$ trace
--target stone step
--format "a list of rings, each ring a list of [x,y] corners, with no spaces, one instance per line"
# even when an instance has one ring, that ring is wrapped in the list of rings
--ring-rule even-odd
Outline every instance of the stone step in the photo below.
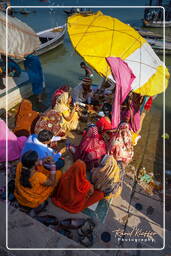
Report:
[[[50,228],[37,221],[24,213],[10,206],[8,208],[8,214],[9,218],[8,223],[8,241],[7,246],[8,250],[5,250],[6,246],[5,237],[5,229],[6,231],[5,222],[6,224],[5,215],[5,202],[0,201],[1,214],[0,237],[0,247],[4,248],[5,251],[9,252],[9,256],[13,256],[10,253],[16,256],[40,256],[38,255],[45,256],[49,256],[57,254],[56,250],[52,252],[52,249],[62,248],[58,252],[58,256],[67,255],[73,255],[69,252],[73,249],[79,248],[79,250],[74,251],[74,256],[80,255],[80,250],[85,249],[81,245],[70,239],[64,236]],[[97,256],[97,254],[89,250],[90,251],[82,251],[81,255],[85,256],[88,255],[93,256]],[[30,251],[30,248],[33,248],[34,251]],[[65,255],[62,249],[66,250]],[[43,247],[46,250],[42,250]]]

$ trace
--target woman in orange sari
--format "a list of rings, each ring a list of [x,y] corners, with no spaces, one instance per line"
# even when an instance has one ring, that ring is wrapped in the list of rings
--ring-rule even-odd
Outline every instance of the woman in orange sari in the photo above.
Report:
[[[14,132],[17,136],[29,136],[30,134],[34,133],[34,127],[37,120],[38,120],[39,114],[38,112],[32,110],[32,104],[29,100],[25,99],[24,98],[19,107],[19,108],[18,112],[16,116],[16,120]]]
[[[38,155],[36,151],[31,151],[26,152],[23,156],[20,163],[18,163],[16,171],[15,188],[14,194],[19,204],[26,207],[31,208],[35,208],[39,207],[42,203],[46,201],[53,191],[58,182],[62,175],[62,171],[56,171],[56,167],[54,163],[51,161],[50,167],[50,171],[46,170],[43,166],[38,159]]]
[[[104,198],[104,193],[96,190],[95,191],[93,185],[89,182],[86,176],[86,166],[84,162],[80,160],[77,160],[65,173],[62,178],[58,187],[56,193],[52,199],[52,202],[57,206],[71,213],[76,213],[80,212],[91,205]]]

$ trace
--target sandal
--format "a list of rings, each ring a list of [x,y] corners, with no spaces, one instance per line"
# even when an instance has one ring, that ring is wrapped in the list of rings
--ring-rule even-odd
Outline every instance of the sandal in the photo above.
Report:
[[[93,246],[93,231],[95,227],[95,223],[90,219],[87,219],[85,222],[77,232],[79,237],[79,242],[86,247],[90,247]]]
[[[61,221],[60,224],[61,227],[67,229],[77,229],[84,225],[84,224],[86,221],[85,219],[77,218],[79,219],[74,218],[76,219],[72,218],[74,219],[66,219]]]
[[[92,247],[93,245],[93,241],[94,241],[92,232],[91,234],[84,236],[79,236],[79,242],[86,247]]]
[[[95,224],[91,219],[87,219],[83,225],[81,226],[80,231],[80,233],[81,231],[83,235],[87,235],[93,232],[94,228],[95,228]]]
[[[34,216],[34,220],[35,219],[40,222],[47,226],[52,225],[58,225],[59,223],[58,219],[54,216],[50,215],[46,215],[42,216]]]

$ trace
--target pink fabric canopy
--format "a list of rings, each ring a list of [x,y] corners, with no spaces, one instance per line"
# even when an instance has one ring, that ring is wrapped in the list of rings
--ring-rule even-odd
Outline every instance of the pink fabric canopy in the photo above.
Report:
[[[7,130],[8,150],[8,161],[12,161],[20,158],[20,154],[25,142],[27,139],[28,138],[23,136],[19,137],[16,137],[14,133],[8,129],[6,123],[2,120],[0,118],[0,162],[5,162],[6,160],[6,132]]]
[[[111,69],[112,74],[114,79],[116,82],[116,86],[114,99],[112,109],[112,128],[117,128],[120,122],[120,107],[121,105],[124,101],[131,90],[131,85],[133,81],[135,78],[135,76],[132,71],[129,67],[127,63],[120,58],[118,57],[108,57],[106,59]]]

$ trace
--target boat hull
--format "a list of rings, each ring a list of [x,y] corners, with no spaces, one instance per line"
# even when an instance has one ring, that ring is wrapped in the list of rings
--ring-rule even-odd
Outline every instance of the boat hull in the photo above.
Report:
[[[52,50],[57,47],[63,43],[65,34],[64,33],[61,37],[52,43],[48,45],[45,47],[40,48],[36,51],[36,55],[41,55],[50,51],[51,50]]]
[[[8,110],[12,108],[19,103],[20,103],[23,98],[27,98],[31,96],[32,94],[32,86],[30,82],[29,84],[29,78],[27,73],[26,72],[22,72],[20,76],[21,77],[16,78],[8,77],[8,89],[6,94],[6,88],[2,90],[0,90],[0,109],[4,109]],[[6,87],[6,80],[4,77],[3,82]],[[6,104],[6,97],[8,97],[7,101],[8,101],[7,107]]]
[[[11,109],[12,108],[19,103],[20,103],[23,98],[27,98],[31,96],[33,94],[32,91],[32,86],[30,82],[29,81],[28,75],[26,72],[22,72],[21,77],[17,78],[8,77],[8,93],[7,91],[8,103],[7,110]],[[36,55],[41,55],[48,52],[53,49],[57,47],[63,43],[66,30],[66,25],[62,26],[59,27],[65,29],[60,33],[54,33],[54,37],[50,40],[43,44],[41,44],[40,48],[36,51]],[[6,109],[6,89],[1,90],[0,88],[0,109]],[[46,33],[53,32],[54,29],[51,29],[37,33],[41,37],[45,35]],[[3,82],[5,86],[6,84],[6,79],[3,79]],[[24,60],[20,60],[16,62],[18,63],[22,63],[23,61]]]
[[[157,28],[161,28],[165,25],[166,28],[167,27],[171,27],[171,21],[167,22],[166,21],[164,25],[164,23],[162,22],[155,22],[153,21],[151,22],[144,20],[143,25],[144,23],[144,27],[150,27]]]

